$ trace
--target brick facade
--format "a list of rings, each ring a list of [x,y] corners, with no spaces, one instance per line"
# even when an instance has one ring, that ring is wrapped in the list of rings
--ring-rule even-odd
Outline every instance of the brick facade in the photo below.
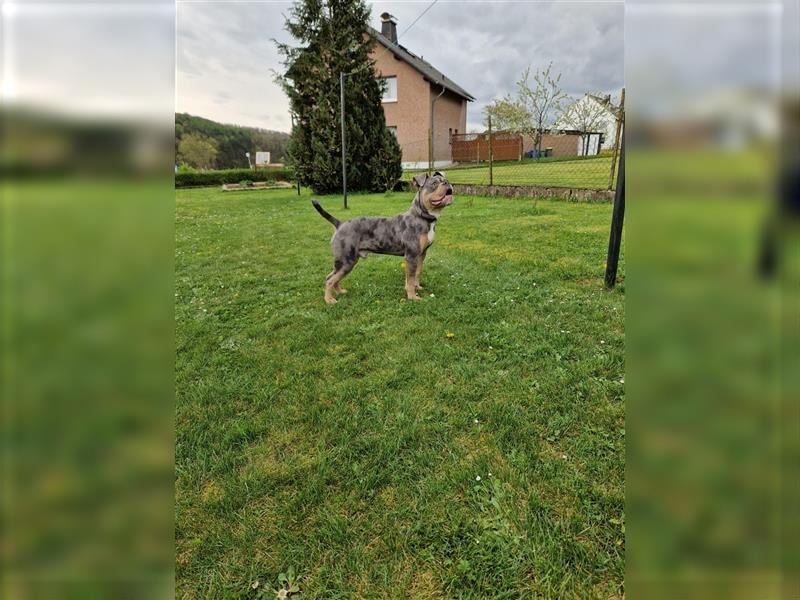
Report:
[[[396,134],[402,150],[402,162],[407,163],[428,163],[428,134],[431,116],[431,102],[441,93],[441,88],[432,84],[416,69],[390,52],[386,51],[382,45],[376,43],[371,54],[375,63],[376,74],[380,77],[397,77],[397,100],[383,102],[387,126],[395,128]],[[434,123],[434,161],[447,163],[451,161],[450,133],[464,133],[466,129],[467,100],[448,90],[435,102]]]

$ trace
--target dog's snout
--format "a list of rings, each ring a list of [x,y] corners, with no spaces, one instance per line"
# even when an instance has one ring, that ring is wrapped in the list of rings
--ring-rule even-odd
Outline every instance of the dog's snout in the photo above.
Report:
[[[452,187],[448,185],[446,189],[446,194],[451,195],[453,194],[453,189]]]

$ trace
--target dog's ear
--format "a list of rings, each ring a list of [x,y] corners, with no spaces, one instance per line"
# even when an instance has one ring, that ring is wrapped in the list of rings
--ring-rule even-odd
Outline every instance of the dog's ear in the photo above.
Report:
[[[427,173],[422,173],[417,175],[412,178],[412,183],[415,190],[419,189],[423,187],[428,177]]]
[[[434,176],[439,175],[437,176],[446,177],[444,172],[438,171],[437,170],[434,174]]]

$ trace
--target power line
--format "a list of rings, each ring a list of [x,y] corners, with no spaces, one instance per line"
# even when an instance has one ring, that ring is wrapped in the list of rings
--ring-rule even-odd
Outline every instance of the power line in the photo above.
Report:
[[[343,195],[343,203],[344,209],[347,209],[347,181],[346,176],[347,166],[346,140],[345,119],[345,95],[344,91],[345,77],[353,75],[361,71],[369,65],[364,65],[350,73],[340,73],[341,138],[342,142],[341,146],[342,152],[342,173]],[[412,23],[396,37],[395,44],[399,46],[399,38],[408,32],[439,0],[433,0],[417,17]],[[382,57],[390,49],[388,45],[379,56],[377,56],[375,60]],[[442,92],[444,94],[444,86]]]
[[[433,0],[429,6],[405,29],[402,33],[398,35],[398,39],[403,35],[409,31],[430,9],[439,1],[437,0]]]
[[[399,41],[400,37],[404,35],[438,2],[438,0],[433,0],[416,18],[412,23],[397,36],[397,40],[396,45],[400,46],[399,45]],[[385,47],[381,53],[375,58],[376,61],[380,58],[385,54],[390,51],[390,47]],[[360,71],[363,67],[349,74],[353,74]]]

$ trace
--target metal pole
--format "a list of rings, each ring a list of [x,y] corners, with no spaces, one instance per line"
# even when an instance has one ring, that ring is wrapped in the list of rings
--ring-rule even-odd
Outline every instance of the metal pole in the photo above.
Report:
[[[617,273],[623,227],[625,206],[625,137],[623,132],[622,139],[620,157],[620,164],[617,176],[617,184],[615,195],[610,234],[605,277],[605,284],[606,288],[611,289],[615,286]]]
[[[433,136],[433,132],[432,128],[429,128],[428,135],[428,159],[429,157],[428,164],[428,174],[432,176],[433,162],[433,142],[432,138]]]
[[[301,192],[300,187],[299,173],[295,172],[296,185],[297,189],[297,195],[299,196]],[[295,121],[293,112],[290,112],[292,132],[294,136]]]
[[[445,93],[446,89],[442,83],[442,90],[431,102],[430,122],[429,145],[429,174],[432,174],[435,160],[434,157],[434,110],[436,101]]]
[[[621,129],[624,117],[625,88],[622,88],[620,100],[619,114],[618,115],[616,125],[615,140],[612,154],[612,158],[608,185],[608,189],[612,190],[617,159],[618,151],[620,143]]]
[[[493,148],[492,129],[492,125],[491,116],[489,113],[488,118],[488,124],[489,146],[489,186],[493,185]]]
[[[341,133],[342,163],[342,174],[343,196],[343,208],[348,209],[347,198],[347,187],[346,164],[346,142],[345,119],[345,105],[344,84],[345,72],[340,72],[340,87],[341,117]]]

